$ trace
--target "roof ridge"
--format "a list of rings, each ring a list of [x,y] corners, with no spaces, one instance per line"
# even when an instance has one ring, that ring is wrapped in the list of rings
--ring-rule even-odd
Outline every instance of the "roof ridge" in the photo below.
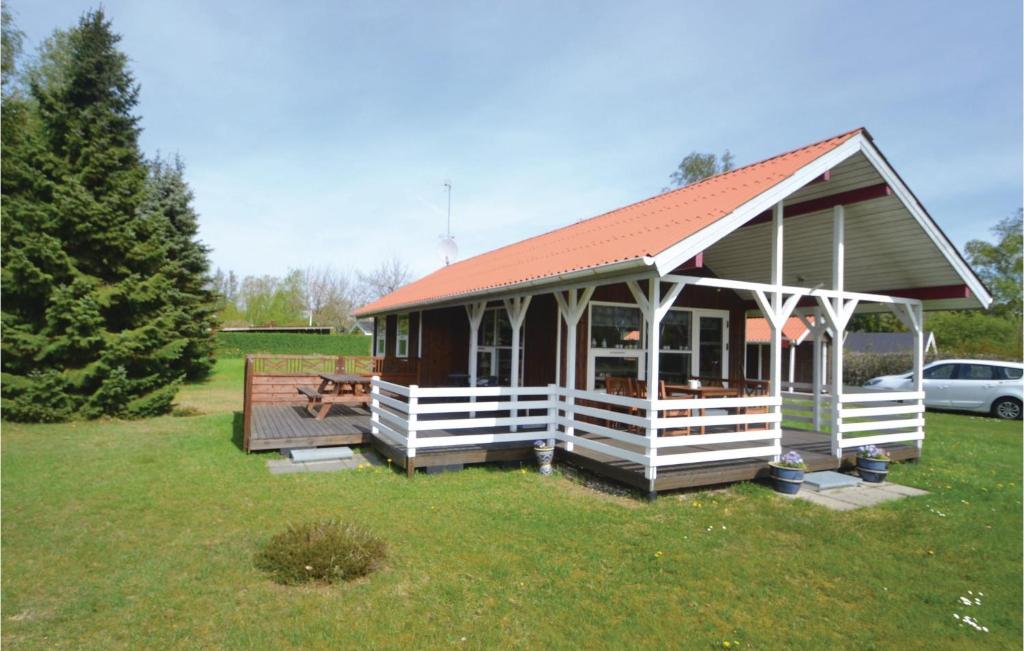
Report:
[[[820,145],[830,141],[848,137],[859,132],[867,132],[863,126],[858,128],[811,143],[731,170],[708,177],[692,184],[650,196],[604,212],[600,214],[557,227],[550,230],[485,251],[446,266],[449,268],[458,266],[468,262],[480,256],[497,253],[505,249],[525,243],[535,239],[552,235],[560,231],[593,221],[614,213],[632,208],[661,198],[706,184],[711,181],[720,180],[728,176]]]

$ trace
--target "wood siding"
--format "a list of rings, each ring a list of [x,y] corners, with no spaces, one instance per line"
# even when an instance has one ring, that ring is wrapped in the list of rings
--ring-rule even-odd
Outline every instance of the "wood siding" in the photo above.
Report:
[[[449,373],[468,373],[469,327],[468,318],[464,307],[460,306],[423,311],[423,351],[420,361],[420,385],[425,386],[445,386],[449,384]]]

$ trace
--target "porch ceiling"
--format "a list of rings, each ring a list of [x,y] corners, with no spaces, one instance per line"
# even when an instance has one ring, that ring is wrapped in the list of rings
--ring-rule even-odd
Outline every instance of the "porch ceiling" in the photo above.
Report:
[[[891,290],[962,285],[964,281],[946,257],[936,252],[936,245],[899,198],[891,195],[845,205],[845,288],[849,291],[885,293]],[[807,287],[830,287],[832,275],[832,212],[831,208],[784,219],[784,284]],[[704,253],[704,262],[718,277],[754,282],[768,282],[770,277],[772,224],[768,222],[741,227],[718,241]],[[790,205],[839,193],[883,184],[885,180],[861,152],[833,168],[830,180],[806,186],[786,199],[785,204]],[[978,299],[972,298],[925,302],[930,307],[978,307]]]

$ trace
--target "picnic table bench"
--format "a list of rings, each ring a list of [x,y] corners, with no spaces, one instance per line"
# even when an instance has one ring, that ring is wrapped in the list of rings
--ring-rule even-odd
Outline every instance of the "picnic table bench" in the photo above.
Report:
[[[298,387],[297,392],[308,399],[307,410],[318,420],[323,420],[328,414],[334,404],[351,405],[364,405],[370,402],[370,377],[352,374],[320,374],[321,382],[318,387]]]

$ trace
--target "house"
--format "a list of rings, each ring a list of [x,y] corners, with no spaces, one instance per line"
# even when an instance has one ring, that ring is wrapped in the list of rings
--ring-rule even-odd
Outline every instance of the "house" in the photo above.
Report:
[[[849,459],[855,447],[869,443],[887,446],[899,458],[917,458],[924,436],[921,378],[925,310],[988,307],[990,294],[863,129],[858,129],[446,266],[359,309],[356,316],[375,318],[374,351],[383,357],[383,373],[373,383],[372,438],[405,467],[527,458],[535,438],[556,441],[560,457],[650,492],[761,476],[785,449],[801,450],[812,468],[837,467]],[[893,312],[914,336],[916,380],[912,391],[881,396],[841,386],[843,345],[824,347],[825,339],[841,343],[854,313]],[[814,324],[804,340],[812,349],[812,383],[805,393],[785,388],[784,327],[794,314]],[[767,383],[744,379],[747,317],[766,318],[770,330]],[[806,430],[782,428],[783,412],[803,414]],[[819,372],[828,353],[830,378]]]
[[[805,317],[795,316],[787,319],[783,327],[782,343],[787,371],[786,375],[788,383],[810,384],[813,379],[813,351],[811,345],[803,345],[813,332],[814,316]],[[745,379],[768,380],[771,361],[771,327],[769,321],[763,318],[747,318],[745,332],[746,348]]]

